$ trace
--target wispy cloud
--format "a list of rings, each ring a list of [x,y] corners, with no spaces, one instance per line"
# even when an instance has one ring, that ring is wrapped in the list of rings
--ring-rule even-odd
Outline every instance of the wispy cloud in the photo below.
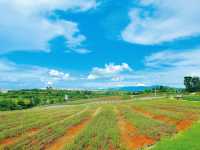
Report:
[[[200,53],[200,49],[194,49],[192,50],[186,50],[178,51],[178,52],[173,50],[169,50],[158,52],[146,57],[145,60],[145,65],[149,67],[184,67],[200,67],[200,58],[199,60]]]
[[[70,11],[74,11],[83,12],[96,7],[98,5],[95,0],[75,0],[71,1],[67,0],[37,0],[37,3],[33,0],[14,0],[10,1],[4,0],[0,0],[0,21],[1,19],[0,28],[0,37],[1,45],[0,49],[1,53],[9,51],[26,50],[26,51],[31,50],[50,51],[48,43],[49,41],[58,36],[63,36],[66,41],[66,47],[71,50],[76,52],[80,52],[80,49],[83,49],[82,43],[86,41],[87,38],[79,31],[78,25],[76,22],[65,20],[59,20],[53,21],[48,19],[48,16],[52,14],[56,10]]]
[[[190,49],[180,51],[174,50],[170,50],[158,52],[153,54],[146,57],[144,62],[145,62],[146,69],[137,72],[139,76],[143,76],[143,80],[147,82],[149,82],[149,84],[156,84],[154,83],[161,84],[175,86],[183,86],[183,80],[184,76],[190,75],[195,76],[200,76],[200,58],[199,60],[200,53],[200,49],[196,48],[198,49],[194,49],[188,50]]]
[[[191,36],[195,36],[200,34],[200,8],[199,10],[200,0],[192,0],[188,1],[182,0],[175,0],[177,1],[171,0],[140,0],[138,6],[139,7],[132,8],[129,13],[130,21],[129,25],[122,31],[122,36],[123,40],[131,43],[148,44],[158,44],[164,42],[170,41],[181,38]]]

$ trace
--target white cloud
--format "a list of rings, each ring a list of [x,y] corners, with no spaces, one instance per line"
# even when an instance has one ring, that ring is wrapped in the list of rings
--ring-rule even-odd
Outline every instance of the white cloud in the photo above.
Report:
[[[175,86],[183,86],[183,82],[184,76],[190,75],[193,76],[200,76],[200,58],[199,60],[200,53],[200,49],[193,49],[191,50],[184,50],[180,51],[170,50],[158,52],[151,55],[145,58],[145,61],[146,69],[137,72],[137,75],[142,76],[137,80],[142,80],[144,81],[148,83],[146,84],[159,84]]]
[[[52,77],[57,80],[69,80],[70,78],[70,77],[69,73],[65,73],[54,69],[51,69],[49,72],[49,76]]]
[[[37,2],[33,0],[1,0],[0,3],[0,42],[1,40],[0,49],[1,53],[6,51],[27,50],[36,50],[49,51],[48,42],[52,39],[58,36],[63,36],[66,40],[66,44],[69,49],[74,50],[82,48],[82,43],[86,40],[85,36],[81,34],[78,28],[78,24],[74,22],[65,20],[51,21],[46,17],[56,10],[70,11],[72,10],[81,12],[86,11],[97,6],[96,0],[72,0],[74,1],[66,0],[37,0]]]
[[[159,53],[155,53],[145,58],[145,62],[146,66],[151,67],[186,67],[200,67],[200,58],[199,60],[200,53],[200,49],[195,49],[197,50],[183,50],[178,52],[176,51],[170,51],[170,50],[158,52]]]
[[[68,74],[70,73],[65,73],[57,70],[41,67],[37,66],[25,65],[19,65],[12,62],[8,60],[2,60],[1,58],[0,63],[0,85],[3,85],[1,84],[6,83],[8,87],[25,88],[40,88],[50,84],[52,85],[61,82],[70,81],[75,79]]]
[[[81,54],[87,54],[91,52],[90,50],[83,48],[78,48],[73,50],[76,51],[74,52]]]
[[[132,43],[145,44],[158,44],[163,42],[170,41],[180,38],[191,36],[195,36],[200,34],[200,10],[199,8],[200,4],[200,0],[192,0],[188,1],[182,0],[175,0],[177,1],[171,0],[140,0],[137,8],[130,9],[129,16],[131,21],[129,25],[123,30],[121,34],[123,39],[128,42]]]
[[[47,82],[47,86],[52,86],[53,84],[53,82],[49,81]]]
[[[97,79],[100,78],[106,78],[110,77],[114,79],[118,76],[118,74],[122,73],[126,71],[132,71],[132,70],[128,64],[127,63],[123,63],[120,65],[116,65],[112,63],[108,64],[106,64],[104,68],[94,67],[91,72],[88,76],[88,79],[91,80]]]
[[[64,75],[64,73],[63,72],[59,72],[58,70],[55,70],[53,69],[49,71],[49,75],[53,77],[59,77]]]
[[[183,83],[184,77],[188,75],[195,76],[200,76],[200,58],[199,60],[200,53],[200,49],[196,48],[198,49],[179,50],[181,51],[175,50],[165,50],[160,52],[154,53],[146,57],[144,61],[144,68],[139,70],[134,70],[134,72],[129,72],[125,74],[117,74],[110,76],[100,76],[97,74],[90,74],[92,79],[97,79],[102,78],[99,80],[90,80],[94,82],[88,82],[86,85],[88,86],[99,87],[103,87],[126,86],[144,86],[159,85],[163,85],[177,87],[183,87]]]
[[[134,70],[133,72],[131,68],[128,64],[124,63],[116,65],[114,64],[106,64],[104,68],[94,67],[88,75],[81,75],[73,77],[67,72],[62,71],[55,69],[41,67],[37,66],[23,65],[19,65],[9,61],[0,59],[0,86],[4,87],[5,82],[10,87],[14,86],[18,88],[34,88],[34,87],[38,88],[44,87],[48,85],[52,85],[53,87],[86,88],[101,88],[119,86],[141,86],[156,85],[179,86],[183,86],[183,82],[184,76],[190,75],[194,76],[200,76],[200,49],[195,49],[178,51],[172,50],[165,50],[160,52],[154,53],[146,57],[144,61],[145,67],[140,70]]]
[[[132,86],[147,86],[143,83],[140,83],[132,81],[122,81],[124,82],[120,81],[116,82],[107,81],[103,81],[101,82],[88,82],[84,84],[84,87],[89,88],[108,88],[117,87]]]

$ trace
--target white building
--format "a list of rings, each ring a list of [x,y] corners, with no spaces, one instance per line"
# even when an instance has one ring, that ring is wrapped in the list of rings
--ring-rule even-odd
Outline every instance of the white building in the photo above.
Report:
[[[65,98],[64,98],[66,102],[69,98],[68,95],[65,95]]]

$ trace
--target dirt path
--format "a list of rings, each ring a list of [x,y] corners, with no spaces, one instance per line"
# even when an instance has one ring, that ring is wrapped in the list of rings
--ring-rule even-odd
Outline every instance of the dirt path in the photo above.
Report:
[[[145,135],[138,134],[140,133],[138,132],[136,127],[134,127],[134,125],[123,118],[123,116],[118,112],[117,111],[118,115],[118,125],[120,129],[121,135],[122,141],[123,139],[124,144],[126,144],[129,149],[134,150],[140,149],[146,147],[147,147],[154,144],[156,141],[153,139]]]
[[[94,117],[101,111],[101,107],[99,107],[92,115],[90,118],[87,118],[82,121],[78,124],[69,128],[63,136],[57,139],[52,143],[43,149],[48,150],[62,150],[66,144],[67,144],[73,141],[73,140],[85,127],[92,119]]]

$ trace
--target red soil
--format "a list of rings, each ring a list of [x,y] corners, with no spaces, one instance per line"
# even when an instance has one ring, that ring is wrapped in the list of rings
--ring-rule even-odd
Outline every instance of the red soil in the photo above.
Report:
[[[109,150],[115,150],[114,146],[111,144],[109,144]]]
[[[145,116],[152,117],[155,115],[151,113],[146,111],[145,110],[141,108],[135,107],[134,109],[133,107],[134,111],[144,114]]]
[[[27,131],[27,132],[29,136],[30,136],[36,133],[37,131],[38,133],[39,128],[32,128]]]
[[[14,137],[11,137],[4,139],[1,141],[0,142],[0,146],[6,146],[11,145],[16,143],[19,138],[20,140],[20,137],[24,135],[24,134],[20,134]],[[30,136],[31,136],[37,133],[39,129],[40,128],[32,128],[28,130],[27,130],[25,134],[27,135]]]
[[[148,112],[140,108],[134,108],[135,111],[143,114],[146,116],[151,118],[155,120],[161,121],[168,124],[172,125],[176,125],[177,123],[177,121],[164,115],[156,115],[150,112]]]
[[[50,144],[44,147],[46,148],[43,149],[48,150],[59,150],[63,149],[66,144],[71,142],[75,137],[75,136],[79,134],[94,116],[95,116],[99,113],[101,108],[98,108],[92,115],[92,117],[84,119],[82,122],[69,128],[63,136],[57,139]]]
[[[0,142],[0,146],[4,146],[12,144],[14,144],[17,138],[18,137],[9,137],[11,138],[7,138],[1,141]]]
[[[138,132],[136,127],[132,126],[134,125],[130,123],[122,118],[122,116],[120,116],[119,119],[119,126],[121,131],[121,135],[123,140],[130,149],[140,149],[150,145],[154,144],[156,141],[149,137],[145,135],[140,135],[136,132]]]
[[[51,133],[53,131],[52,128],[48,128],[48,132]]]
[[[193,124],[193,120],[185,119],[186,120],[182,120],[177,123],[176,127],[177,131],[182,131],[187,129]]]
[[[176,130],[178,131],[182,131],[188,129],[193,123],[196,117],[194,114],[190,113],[190,116],[187,116],[191,119],[185,119],[177,122],[177,120],[175,120],[163,115],[154,115],[153,113],[147,112],[140,108],[134,108],[135,111],[142,113],[147,116],[152,118],[156,120],[162,121],[169,124],[174,125],[176,125]]]
[[[152,117],[153,119],[161,121],[172,125],[175,125],[177,121],[168,117],[164,115],[156,115]]]
[[[49,145],[45,147],[47,148],[44,149],[49,150],[58,150],[63,149],[66,144],[72,141],[72,140],[85,126],[89,121],[91,119],[86,119],[84,120],[80,123],[74,126],[70,127],[64,135],[60,138],[59,138]]]
[[[149,146],[154,144],[156,141],[149,137],[144,135],[137,135],[139,136],[134,136],[132,139],[134,148],[136,149],[140,149],[140,148]]]
[[[125,129],[129,132],[133,132],[137,130],[131,123],[127,122],[126,124],[125,122]]]

